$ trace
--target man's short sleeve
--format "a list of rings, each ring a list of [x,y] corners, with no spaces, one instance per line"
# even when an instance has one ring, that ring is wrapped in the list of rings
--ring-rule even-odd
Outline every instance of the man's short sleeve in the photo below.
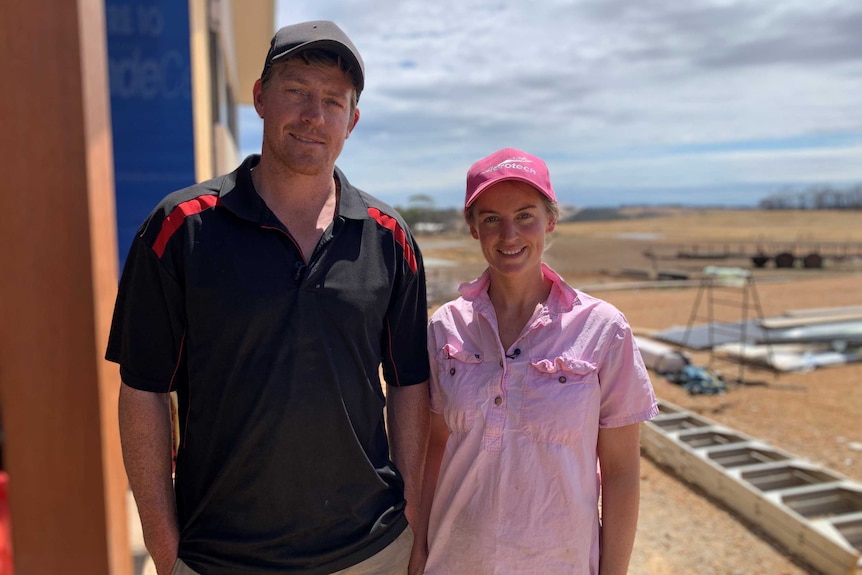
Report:
[[[175,276],[167,268],[163,259],[169,259],[171,254],[164,254],[161,260],[140,235],[133,242],[120,282],[106,354],[106,359],[120,364],[120,372],[123,383],[140,390],[164,393],[173,390],[174,379],[182,359],[182,348],[185,331],[183,292]]]
[[[383,368],[384,376],[388,384],[398,386],[416,385],[427,381],[429,376],[429,366],[427,354],[427,308],[425,276],[421,253],[412,236],[407,235],[407,240],[412,247],[415,256],[416,266],[412,271],[407,263],[401,262],[400,289],[395,293],[387,314],[385,339],[383,343]]]

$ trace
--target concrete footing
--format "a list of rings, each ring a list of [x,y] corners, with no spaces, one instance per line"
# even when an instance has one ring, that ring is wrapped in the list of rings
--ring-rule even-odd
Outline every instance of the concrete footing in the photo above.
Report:
[[[862,575],[862,485],[834,471],[826,469],[670,403],[660,401],[660,415],[642,425],[641,445],[646,455],[655,462],[671,469],[682,479],[703,489],[709,496],[725,505],[762,530],[794,556],[826,575]]]

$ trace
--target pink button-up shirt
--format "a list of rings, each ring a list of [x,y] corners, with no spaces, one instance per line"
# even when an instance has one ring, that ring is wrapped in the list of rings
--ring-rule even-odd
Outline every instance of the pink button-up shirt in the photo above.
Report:
[[[451,433],[445,450],[430,518],[427,575],[598,574],[599,526],[598,502],[601,482],[597,471],[597,430],[634,424],[654,417],[658,411],[650,380],[625,318],[613,305],[572,289],[554,272],[543,264],[543,274],[554,283],[546,304],[533,316],[511,348],[504,350],[499,338],[495,313],[487,293],[490,278],[488,272],[473,282],[461,285],[461,298],[440,307],[429,322],[429,352],[432,360],[431,401],[433,411],[443,414]]]

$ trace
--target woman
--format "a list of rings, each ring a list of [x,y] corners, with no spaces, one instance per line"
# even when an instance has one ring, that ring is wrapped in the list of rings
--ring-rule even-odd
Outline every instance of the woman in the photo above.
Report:
[[[541,260],[546,236],[556,225],[558,209],[546,164],[540,159],[515,149],[503,149],[475,163],[468,171],[465,216],[473,237],[478,240],[488,266],[481,277],[460,287],[461,297],[442,306],[430,319],[432,430],[427,457],[417,555],[427,552],[426,575],[539,574],[614,575],[626,573],[635,535],[639,496],[639,423],[658,413],[650,381],[624,316],[612,305],[571,288]]]

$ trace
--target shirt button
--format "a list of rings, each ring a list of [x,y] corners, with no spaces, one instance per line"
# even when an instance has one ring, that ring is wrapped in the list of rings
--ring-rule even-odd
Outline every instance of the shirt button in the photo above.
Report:
[[[565,376],[560,376],[558,379],[559,382],[562,383],[566,383],[567,379]]]
[[[502,403],[502,399],[500,396],[496,396],[494,399],[494,401],[495,405],[500,406]]]
[[[456,369],[455,368],[451,368],[449,372],[451,376],[452,375],[455,375],[456,371]]]

